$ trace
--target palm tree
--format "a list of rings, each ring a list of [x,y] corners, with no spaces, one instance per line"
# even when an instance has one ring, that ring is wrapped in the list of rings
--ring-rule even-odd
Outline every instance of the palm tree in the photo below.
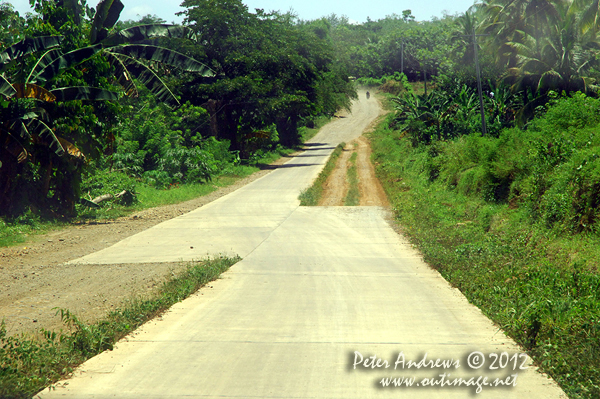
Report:
[[[472,39],[472,33],[478,30],[477,18],[475,13],[471,11],[467,11],[455,20],[458,26],[452,35],[451,40],[458,45],[455,51],[456,54],[462,54],[461,60],[463,64],[468,65],[472,64],[475,59],[475,54]]]
[[[540,55],[542,41],[547,34],[549,28],[559,17],[558,9],[567,4],[569,0],[490,0],[484,2],[482,6],[486,15],[483,25],[486,32],[491,34],[494,48],[498,49],[497,54],[497,60],[502,66],[515,67],[517,60],[517,53],[514,47],[506,43],[521,43],[528,37],[533,38],[534,42],[533,50]]]
[[[539,40],[526,33],[521,42],[511,42],[505,43],[516,51],[518,63],[517,67],[507,69],[505,76],[506,81],[512,85],[514,91],[523,91],[525,96],[529,94],[535,96],[535,101],[530,103],[529,108],[544,101],[546,95],[550,90],[569,93],[577,91],[588,92],[596,89],[593,80],[587,76],[592,68],[599,65],[597,57],[600,52],[600,43],[589,36],[583,36],[579,28],[580,24],[578,19],[574,18],[573,4],[564,3],[554,8],[558,16],[552,23],[546,27],[546,36]]]
[[[581,33],[584,34],[591,32],[594,37],[599,28],[600,30],[600,4],[599,0],[594,0],[590,3],[588,3],[588,0],[573,0],[573,9],[578,12],[581,12],[578,25]]]

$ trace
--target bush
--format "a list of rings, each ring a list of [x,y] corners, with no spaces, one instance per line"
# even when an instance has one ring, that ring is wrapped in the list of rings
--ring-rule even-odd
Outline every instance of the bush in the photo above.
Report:
[[[186,103],[174,112],[161,104],[150,107],[144,107],[131,113],[122,123],[121,135],[116,140],[117,148],[111,159],[111,168],[140,178],[146,183],[158,188],[167,188],[175,184],[186,183],[208,182],[216,175],[230,172],[239,162],[239,156],[229,151],[229,141],[220,141],[211,136],[206,138],[201,135],[207,129],[208,115],[205,109]]]
[[[525,348],[539,366],[556,380],[571,398],[585,399],[600,398],[600,289],[598,236],[596,231],[570,236],[548,229],[541,223],[529,224],[533,218],[529,204],[538,204],[537,218],[553,218],[552,223],[567,222],[567,228],[581,226],[587,210],[587,222],[597,216],[598,187],[600,183],[599,146],[592,134],[598,127],[583,126],[567,133],[548,126],[541,131],[512,129],[503,131],[500,138],[468,136],[449,141],[414,147],[396,131],[377,129],[372,133],[373,156],[377,166],[377,171],[404,232],[419,249],[427,263],[435,268],[509,335]],[[485,194],[499,182],[495,179],[509,179],[511,192],[519,197],[509,198],[509,204],[491,204]],[[547,144],[568,140],[558,155]],[[432,166],[440,168],[440,178],[431,182]],[[538,123],[547,124],[543,117]],[[522,209],[510,209],[520,205]]]
[[[567,162],[559,167],[550,179],[550,188],[541,196],[541,216],[548,226],[558,225],[574,232],[585,231],[597,231],[597,222],[600,215],[600,147],[596,146],[577,153]]]

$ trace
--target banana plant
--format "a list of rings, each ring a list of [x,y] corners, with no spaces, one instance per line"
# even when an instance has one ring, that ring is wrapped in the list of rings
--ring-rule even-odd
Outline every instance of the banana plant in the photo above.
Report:
[[[424,135],[424,141],[429,142],[433,133],[440,139],[448,134],[444,129],[446,123],[455,112],[455,108],[451,98],[441,95],[437,92],[432,92],[427,95],[409,95],[398,97],[391,100],[396,104],[394,106],[397,111],[395,121],[407,124],[409,133],[413,134],[422,133],[415,131],[424,128],[431,132]]]
[[[103,0],[98,5],[92,20],[88,46],[63,53],[61,46],[63,36],[44,36],[25,39],[0,52],[0,157],[0,209],[7,209],[10,204],[9,192],[13,192],[18,171],[16,164],[22,164],[29,160],[47,163],[41,196],[48,191],[50,178],[57,178],[61,171],[55,169],[56,163],[46,156],[31,157],[31,148],[42,145],[58,156],[68,155],[70,159],[82,161],[85,157],[76,146],[58,135],[53,123],[53,112],[63,103],[75,100],[95,101],[106,100],[118,100],[122,94],[103,88],[83,86],[61,87],[60,82],[66,79],[59,79],[64,73],[96,57],[104,57],[113,67],[114,77],[111,83],[122,87],[125,95],[135,96],[137,92],[136,82],[144,84],[160,101],[177,104],[178,100],[161,77],[170,67],[208,77],[214,74],[208,67],[185,55],[155,44],[158,38],[172,38],[195,39],[192,31],[184,27],[158,24],[137,26],[117,32],[111,32],[123,8],[121,0]],[[78,1],[64,1],[61,6],[70,9],[74,19],[83,20],[83,8]]]
[[[31,79],[36,69],[52,62],[52,54],[56,54],[62,40],[61,36],[45,36],[43,37],[29,38],[17,43],[0,53],[0,70],[5,70],[29,55],[37,53],[42,53],[35,63],[33,70],[27,71],[19,68],[14,77],[16,81],[12,82],[4,76],[0,76],[0,94],[3,98],[2,107],[5,111],[1,113],[3,117],[0,126],[0,138],[4,138],[5,147],[13,149],[11,151],[21,163],[28,159],[27,143],[33,141],[45,144],[58,155],[63,155],[66,151],[51,126],[51,118],[44,106],[58,102],[78,100],[118,100],[118,93],[104,89],[84,86],[72,87],[64,87],[48,90]],[[18,103],[24,99],[28,99],[39,104],[33,106],[23,106]]]

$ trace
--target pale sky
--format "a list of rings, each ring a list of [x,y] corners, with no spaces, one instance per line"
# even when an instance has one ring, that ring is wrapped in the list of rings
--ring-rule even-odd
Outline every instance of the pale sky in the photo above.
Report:
[[[284,12],[292,10],[302,19],[307,20],[317,19],[334,13],[339,16],[345,15],[352,21],[363,23],[369,17],[373,20],[377,20],[394,13],[401,16],[403,10],[410,9],[417,20],[429,20],[433,17],[441,18],[445,14],[452,15],[466,11],[476,1],[472,0],[433,0],[423,1],[401,0],[301,0],[243,0],[252,13],[257,8],[262,8],[266,11],[277,10]],[[182,0],[157,0],[153,1],[143,0],[122,0],[125,7],[121,15],[121,20],[135,19],[148,14],[156,15],[164,19],[168,22],[181,22],[182,18],[174,14],[183,10],[180,6]],[[7,2],[12,4],[22,15],[31,10],[28,0],[0,0],[0,2]],[[92,6],[97,5],[97,0],[88,0],[88,4]]]

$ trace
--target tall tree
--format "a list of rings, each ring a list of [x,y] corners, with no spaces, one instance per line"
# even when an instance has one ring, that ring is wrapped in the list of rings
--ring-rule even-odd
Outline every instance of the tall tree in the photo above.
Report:
[[[186,0],[182,5],[186,7],[184,23],[196,32],[199,42],[206,46],[205,57],[217,74],[215,81],[209,84],[189,84],[187,93],[199,104],[205,103],[212,115],[214,134],[231,142],[233,149],[244,150],[245,144],[244,139],[257,130],[269,130],[269,126],[276,125],[280,141],[287,146],[298,143],[298,126],[302,119],[331,111],[319,95],[327,95],[324,85],[334,93],[342,93],[345,100],[338,105],[346,105],[348,97],[354,94],[349,85],[347,72],[335,67],[332,48],[328,40],[328,24],[320,24],[303,27],[291,14],[267,13],[258,9],[254,15],[240,0]]]
[[[541,51],[543,37],[547,37],[549,27],[560,17],[557,8],[563,7],[570,0],[491,0],[483,2],[486,15],[484,23],[486,31],[492,35],[495,48],[498,49],[498,62],[504,66],[515,67],[517,54],[513,46],[507,46],[506,43],[520,43],[524,41],[526,36],[533,38],[534,44],[533,50],[539,55]]]

